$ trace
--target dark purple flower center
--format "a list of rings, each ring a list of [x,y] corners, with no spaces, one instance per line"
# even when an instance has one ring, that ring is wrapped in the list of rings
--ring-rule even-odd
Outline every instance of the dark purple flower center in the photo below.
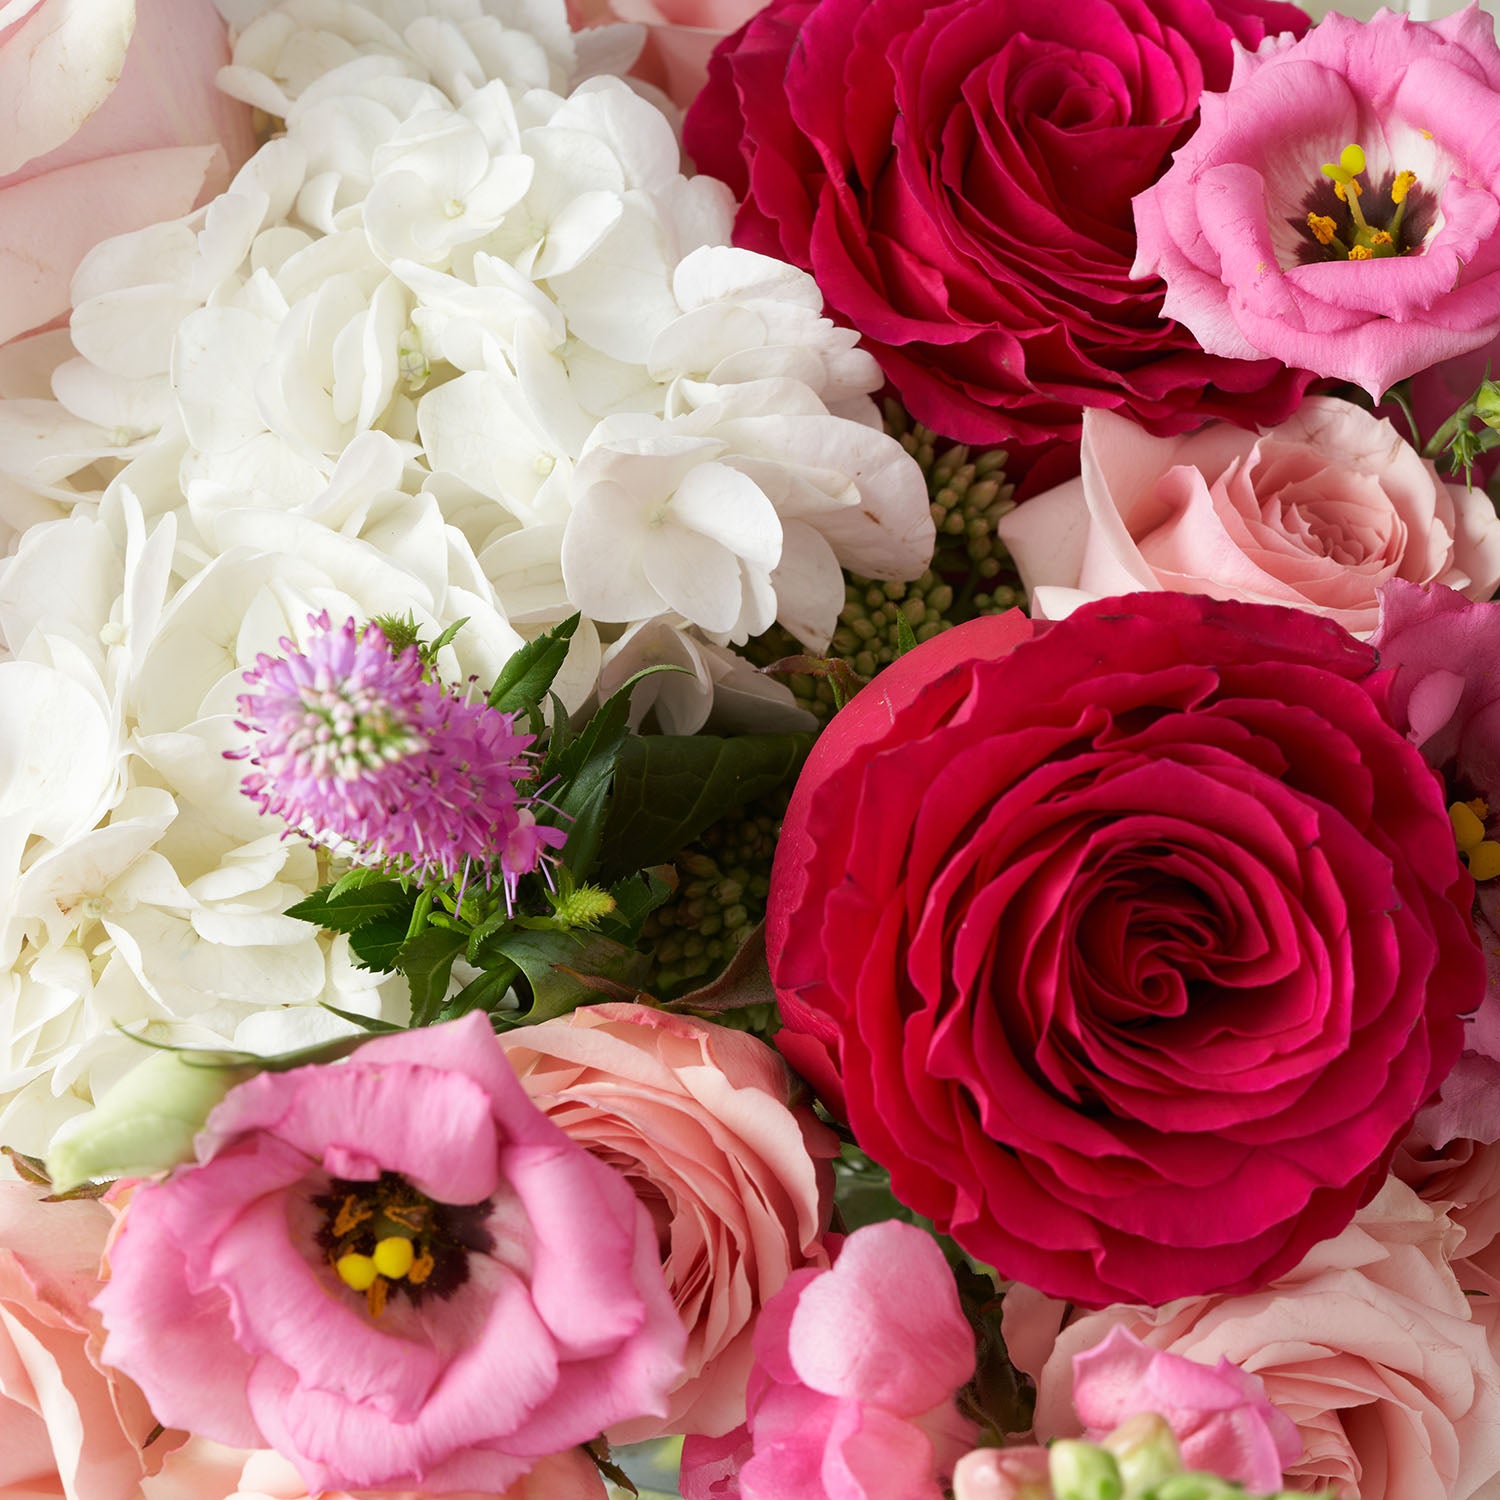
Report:
[[[1322,175],[1302,198],[1298,215],[1287,220],[1299,237],[1297,256],[1300,265],[1330,260],[1370,260],[1420,253],[1436,218],[1437,196],[1421,187],[1412,171],[1387,170],[1373,188],[1361,183],[1365,170],[1363,151],[1350,145],[1339,163],[1326,164]]]
[[[324,1215],[315,1239],[341,1283],[366,1297],[370,1314],[379,1317],[390,1295],[404,1296],[416,1307],[429,1298],[448,1299],[469,1279],[469,1256],[490,1251],[495,1244],[486,1224],[493,1205],[488,1201],[466,1205],[443,1204],[427,1197],[400,1174],[385,1172],[375,1181],[331,1180],[329,1192],[313,1197],[312,1204]]]

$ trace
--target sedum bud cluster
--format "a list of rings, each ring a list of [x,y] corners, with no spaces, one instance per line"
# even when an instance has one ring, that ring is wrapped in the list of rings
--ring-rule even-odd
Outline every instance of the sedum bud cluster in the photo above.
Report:
[[[869,679],[900,655],[903,620],[919,644],[975,616],[1000,612],[1023,603],[1023,592],[1009,556],[995,534],[998,520],[1014,507],[1013,486],[1005,477],[1006,451],[997,447],[973,455],[967,445],[945,443],[926,427],[913,423],[897,403],[885,402],[885,428],[920,465],[926,481],[937,540],[931,567],[914,582],[880,581],[846,573],[845,600],[827,654],[848,662],[859,676]],[[787,679],[799,702],[825,722],[835,710],[834,688],[828,679],[795,674]],[[762,665],[799,652],[802,648],[779,627],[754,641],[746,654]]]
[[[725,966],[764,916],[769,888],[770,869],[786,801],[785,793],[778,798],[756,803],[720,820],[674,860],[681,882],[673,896],[645,920],[642,943],[651,950],[655,970],[649,988],[662,999],[671,999],[715,977]]]

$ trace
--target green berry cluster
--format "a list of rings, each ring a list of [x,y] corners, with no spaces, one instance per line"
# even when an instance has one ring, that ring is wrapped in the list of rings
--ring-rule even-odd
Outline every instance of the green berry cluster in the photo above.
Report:
[[[651,952],[656,970],[648,988],[661,999],[673,999],[718,975],[766,913],[770,869],[788,793],[779,798],[747,807],[713,825],[694,846],[674,858],[680,882],[674,895],[646,919],[642,944]]]
[[[931,567],[914,582],[885,582],[846,573],[845,601],[829,649],[829,655],[847,662],[862,678],[871,678],[900,655],[902,619],[919,644],[968,619],[1010,608],[1024,602],[1019,579],[995,531],[999,519],[1013,507],[1013,486],[1005,477],[1006,451],[997,447],[974,454],[966,445],[943,442],[929,429],[913,422],[895,402],[885,403],[885,428],[916,460],[926,479],[937,541]],[[798,700],[824,722],[836,708],[832,681],[798,674],[786,678]],[[760,666],[801,653],[802,647],[779,626],[750,644],[746,654]]]

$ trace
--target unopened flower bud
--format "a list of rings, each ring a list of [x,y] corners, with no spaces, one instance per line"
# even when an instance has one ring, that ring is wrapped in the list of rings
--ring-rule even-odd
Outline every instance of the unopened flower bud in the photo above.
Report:
[[[1169,1424],[1159,1414],[1147,1412],[1134,1416],[1104,1437],[1100,1444],[1116,1458],[1127,1496],[1135,1497],[1166,1477],[1182,1473],[1181,1453]]]
[[[1055,1500],[1124,1500],[1125,1490],[1120,1468],[1112,1454],[1098,1445],[1078,1440],[1058,1440],[1048,1449],[1049,1469]]]
[[[1488,427],[1500,430],[1500,386],[1489,380],[1485,380],[1480,387],[1474,402],[1476,415]]]
[[[210,1113],[231,1088],[260,1072],[258,1066],[223,1063],[218,1054],[158,1051],[126,1075],[93,1110],[66,1123],[54,1138],[45,1163],[54,1191],[68,1192],[87,1183],[156,1175],[193,1158],[193,1140]]]
[[[1246,1500],[1245,1493],[1240,1487],[1217,1476],[1198,1473],[1184,1473],[1167,1477],[1142,1493],[1141,1500]]]

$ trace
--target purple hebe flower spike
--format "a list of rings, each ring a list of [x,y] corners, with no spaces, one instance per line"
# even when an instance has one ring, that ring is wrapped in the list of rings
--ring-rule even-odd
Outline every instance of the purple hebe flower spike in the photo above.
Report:
[[[262,654],[244,679],[254,690],[241,696],[238,727],[256,738],[248,749],[226,753],[257,768],[243,779],[243,792],[315,843],[343,842],[356,847],[361,863],[384,864],[425,879],[460,879],[471,869],[488,873],[498,863],[510,906],[520,877],[536,869],[566,837],[560,829],[539,826],[517,784],[532,776],[530,752],[535,736],[515,732],[515,715],[463,700],[426,678],[416,646],[395,655],[377,625],[358,630],[352,618],[335,630],[326,611],[308,619],[317,631],[303,650],[283,637],[281,658]]]

